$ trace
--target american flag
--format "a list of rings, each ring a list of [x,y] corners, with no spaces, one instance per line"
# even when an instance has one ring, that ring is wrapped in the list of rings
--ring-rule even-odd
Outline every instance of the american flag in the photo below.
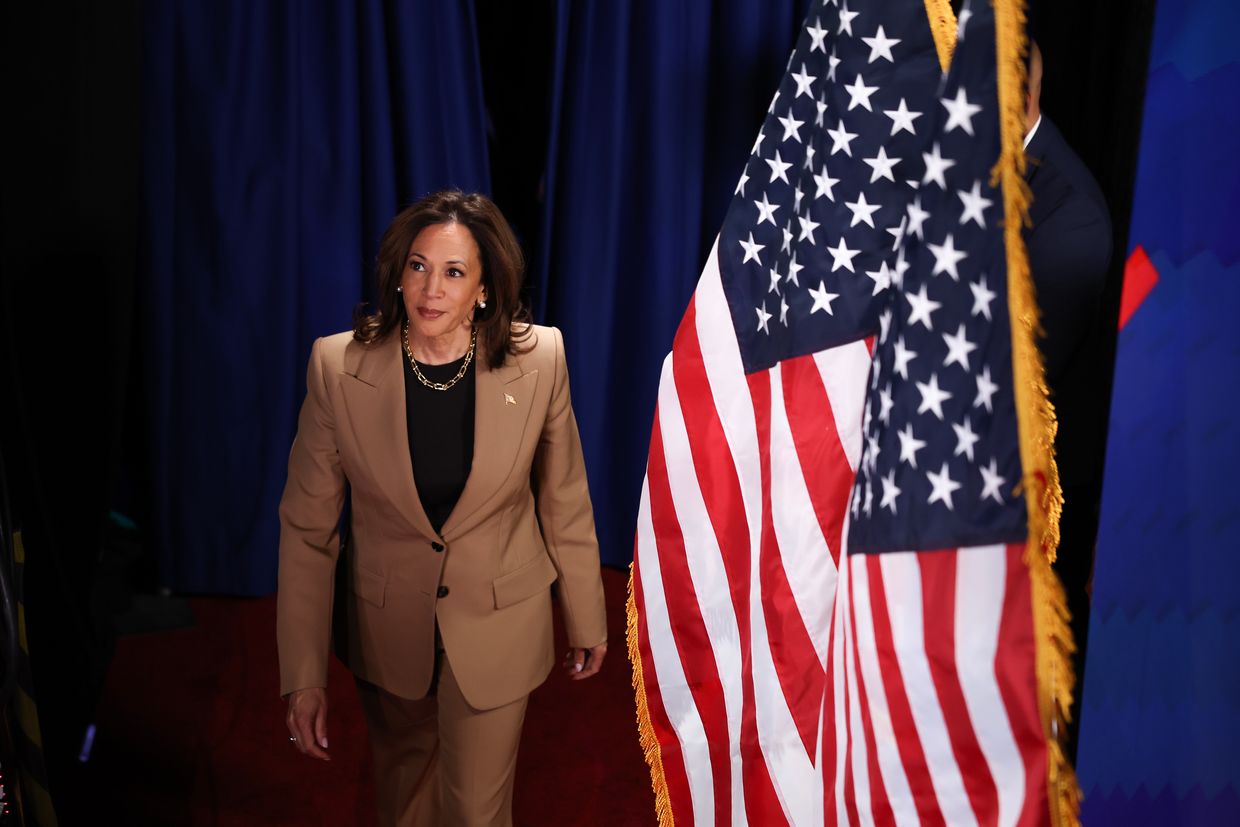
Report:
[[[637,528],[630,621],[640,716],[664,824],[1030,824],[1049,819],[1047,741],[1038,704],[1030,572],[1024,561],[1028,533],[1014,396],[1002,195],[989,181],[1000,150],[994,16],[987,1],[961,11],[950,73],[943,75],[921,0],[827,0],[812,7],[663,369]]]

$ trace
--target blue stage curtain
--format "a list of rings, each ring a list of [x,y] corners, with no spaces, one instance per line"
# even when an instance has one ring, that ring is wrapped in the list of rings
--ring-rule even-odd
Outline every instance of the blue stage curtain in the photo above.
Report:
[[[485,121],[472,3],[291,0],[144,3],[143,107],[142,376],[153,502],[151,537],[158,551],[162,582],[178,591],[260,594],[274,590],[278,539],[277,510],[312,338],[349,328],[351,309],[369,292],[373,259],[381,232],[398,208],[430,191],[449,186],[489,190]]]
[[[627,564],[631,559],[636,516],[662,360],[686,306],[806,14],[806,2],[777,3],[637,0],[629,3],[586,3],[558,0],[545,209],[538,270],[533,273],[536,316],[563,329],[604,563]]]
[[[1077,768],[1084,797],[1080,818],[1091,827],[1138,825],[1232,826],[1240,822],[1240,513],[1235,478],[1240,462],[1240,388],[1240,330],[1235,319],[1240,302],[1240,158],[1235,150],[1240,118],[1235,102],[1240,82],[1240,8],[1231,0],[1159,0],[1155,15],[1130,234],[1132,243],[1125,287],[1127,317],[1119,336],[1092,599]]]

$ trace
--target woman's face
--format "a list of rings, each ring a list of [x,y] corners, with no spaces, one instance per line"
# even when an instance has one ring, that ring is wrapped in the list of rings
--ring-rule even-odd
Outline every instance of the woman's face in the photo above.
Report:
[[[486,299],[479,249],[469,229],[457,222],[431,225],[423,229],[412,242],[401,278],[402,297],[409,320],[411,336],[431,339],[450,335],[461,329],[468,330],[475,305]]]

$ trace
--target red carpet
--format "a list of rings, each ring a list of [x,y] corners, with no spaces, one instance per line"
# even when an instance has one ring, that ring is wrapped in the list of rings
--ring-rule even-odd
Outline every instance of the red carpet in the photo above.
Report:
[[[278,685],[274,627],[275,599],[200,598],[193,601],[195,628],[120,639],[97,716],[97,735],[86,773],[91,794],[59,805],[62,824],[188,825],[373,825],[373,787],[364,725],[348,671],[334,660],[329,682],[331,763],[301,757],[288,743]],[[603,569],[608,605],[610,651],[600,675],[575,684],[557,671],[532,695],[519,758],[514,810],[517,825],[649,825],[655,822],[649,777],[638,746],[624,634],[625,572]],[[557,655],[567,650],[557,620]]]

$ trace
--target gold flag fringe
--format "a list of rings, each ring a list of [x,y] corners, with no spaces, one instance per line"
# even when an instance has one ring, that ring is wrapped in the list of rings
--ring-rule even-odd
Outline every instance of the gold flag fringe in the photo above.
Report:
[[[632,684],[635,695],[639,742],[651,774],[651,781],[655,796],[655,808],[659,827],[673,827],[674,820],[658,742],[651,723],[644,681],[639,644],[639,631],[638,612],[635,601],[634,584],[635,568],[631,563],[626,605],[628,655],[632,670]]]
[[[1075,650],[1063,588],[1051,567],[1059,541],[1059,522],[1063,500],[1053,449],[1057,423],[1048,395],[1044,366],[1036,343],[1041,327],[1022,230],[1027,224],[1031,194],[1024,176],[1026,42],[1024,0],[994,0],[1001,151],[990,183],[1002,186],[1008,275],[1008,297],[1012,331],[1012,363],[1023,477],[1018,489],[1023,488],[1027,505],[1029,537],[1024,558],[1030,574],[1034,626],[1039,709],[1047,743],[1047,792],[1051,823],[1057,827],[1079,826],[1079,787],[1060,740],[1070,716],[1074,677],[1070,657]]]
[[[952,9],[950,0],[923,0],[942,71],[947,72],[949,68],[957,34],[957,19]]]

